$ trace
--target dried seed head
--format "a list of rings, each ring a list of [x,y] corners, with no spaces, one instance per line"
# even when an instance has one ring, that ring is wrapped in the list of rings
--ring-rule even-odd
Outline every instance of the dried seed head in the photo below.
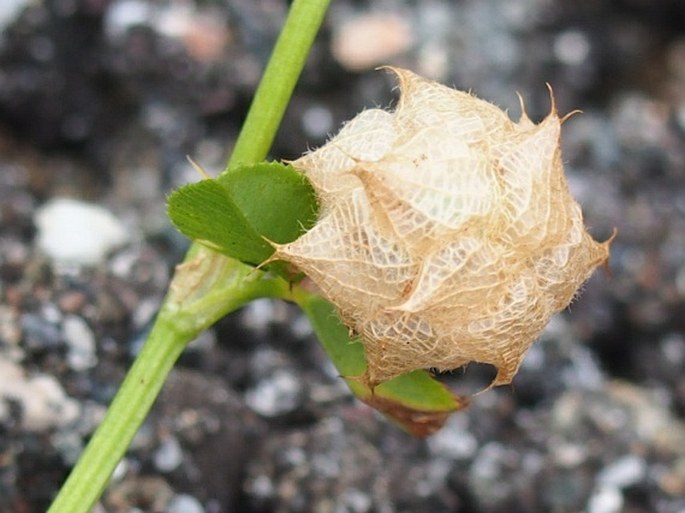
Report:
[[[597,244],[585,230],[580,209],[568,190],[561,161],[559,144],[561,121],[553,104],[551,113],[539,124],[532,123],[524,113],[518,122],[512,122],[502,110],[471,95],[422,78],[404,69],[391,69],[399,77],[401,97],[395,112],[373,109],[362,112],[324,146],[292,163],[309,177],[319,196],[323,212],[316,226],[294,242],[276,248],[276,257],[294,263],[316,283],[325,297],[337,306],[344,322],[362,338],[368,363],[367,380],[374,385],[411,370],[422,368],[453,369],[472,361],[492,364],[499,370],[493,385],[509,383],[517,371],[524,354],[553,315],[567,306],[580,286],[598,265],[608,260],[610,241]]]

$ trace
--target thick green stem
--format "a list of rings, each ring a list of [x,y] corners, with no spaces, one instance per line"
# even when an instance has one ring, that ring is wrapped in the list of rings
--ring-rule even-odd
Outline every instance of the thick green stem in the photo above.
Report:
[[[48,513],[88,513],[100,496],[113,472],[148,413],[175,362],[189,341],[221,317],[257,297],[284,297],[288,295],[288,285],[280,278],[265,279],[263,273],[193,244],[183,264],[178,267],[170,285],[170,291],[145,344],[112,403],[104,420],[97,430],[50,508]],[[240,163],[251,163],[263,160],[266,156],[330,0],[294,0],[283,30],[278,40],[229,163],[228,169]]]

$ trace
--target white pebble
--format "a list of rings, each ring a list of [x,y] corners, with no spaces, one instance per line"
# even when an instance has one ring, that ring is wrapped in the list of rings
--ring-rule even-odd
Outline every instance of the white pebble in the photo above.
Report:
[[[305,315],[298,315],[292,322],[290,326],[293,335],[298,338],[302,339],[311,336],[313,333],[313,329],[309,320]]]
[[[555,55],[562,63],[570,66],[582,64],[589,56],[591,49],[590,42],[584,33],[576,30],[568,30],[558,35],[555,40],[553,46],[553,50]]]
[[[156,468],[163,472],[169,472],[178,468],[182,461],[183,457],[182,449],[176,437],[168,436],[162,440],[154,455],[154,463]]]
[[[587,513],[617,513],[622,509],[624,501],[623,495],[621,493],[618,489],[611,487],[605,487],[599,489],[590,497],[587,508]]]
[[[298,406],[301,389],[300,381],[291,372],[283,370],[276,370],[269,377],[259,381],[257,385],[246,392],[245,401],[248,406],[256,412],[267,417],[271,417],[284,414],[293,410]]]
[[[123,457],[116,466],[113,472],[111,477],[110,482],[115,482],[123,480],[127,474],[131,465],[129,460],[125,457]]]
[[[274,495],[274,485],[271,479],[267,476],[263,475],[259,475],[253,480],[248,484],[249,489],[251,494],[256,498],[264,500],[270,498]]]
[[[372,510],[372,499],[368,494],[356,488],[348,488],[343,491],[339,499],[339,501],[347,507],[342,511],[349,511],[355,513],[367,512]]]
[[[137,0],[122,0],[113,2],[107,8],[104,19],[105,31],[110,38],[119,38],[125,35],[129,29],[138,25],[142,25],[149,23],[152,13],[151,7],[144,2]]]
[[[429,438],[427,443],[432,454],[437,457],[452,459],[466,459],[472,457],[476,452],[478,448],[478,440],[468,431],[468,427],[465,422],[458,420],[451,420],[459,416],[452,416],[445,427]]]
[[[63,320],[62,326],[63,336],[68,346],[67,359],[68,365],[73,369],[77,371],[82,371],[94,367],[97,362],[95,337],[91,329],[81,317],[70,315]]]
[[[633,455],[626,455],[607,466],[600,472],[597,479],[600,485],[622,489],[635,484],[641,480],[646,475],[646,464],[643,458]]]
[[[179,494],[172,499],[167,508],[167,513],[204,513],[205,510],[200,501],[191,495],[183,494]]]
[[[306,109],[302,117],[302,123],[303,129],[307,136],[312,137],[325,137],[333,128],[333,116],[329,109],[320,105],[314,105]]]
[[[107,210],[96,205],[68,198],[57,198],[46,203],[36,213],[34,222],[38,229],[37,241],[39,248],[58,264],[94,265],[103,260],[109,251],[126,243],[129,237],[125,227],[116,217]]]
[[[274,302],[270,299],[263,298],[252,301],[242,309],[241,316],[242,323],[246,328],[260,332],[264,331],[268,328],[268,324],[274,320]]]
[[[51,428],[64,426],[76,420],[80,414],[80,407],[77,401],[67,396],[59,382],[52,376],[45,374],[37,374],[28,378],[21,368],[11,361],[0,358],[0,404],[4,403],[2,399],[7,398],[18,402],[22,411],[22,428],[28,431],[39,432],[47,430]],[[0,418],[9,412],[3,409],[0,413]]]
[[[0,31],[2,31],[9,25],[14,22],[21,12],[26,8],[29,3],[29,0],[5,0],[0,3]]]

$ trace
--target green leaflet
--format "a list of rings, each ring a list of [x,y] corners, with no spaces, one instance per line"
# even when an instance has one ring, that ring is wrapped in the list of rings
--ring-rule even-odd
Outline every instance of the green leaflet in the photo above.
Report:
[[[313,226],[317,218],[318,208],[315,192],[306,177],[291,166],[275,162],[265,163],[249,166],[240,166],[227,173],[223,173],[216,179],[231,192],[234,201],[257,232],[271,241],[279,243],[291,242]]]
[[[291,242],[314,224],[317,214],[317,205],[314,192],[306,178],[290,166],[274,162],[270,163],[265,162],[254,165],[240,166],[214,179],[207,179],[184,186],[171,193],[167,200],[168,214],[173,223],[181,233],[225,255],[253,265],[261,264],[274,252],[267,240],[279,243]]]

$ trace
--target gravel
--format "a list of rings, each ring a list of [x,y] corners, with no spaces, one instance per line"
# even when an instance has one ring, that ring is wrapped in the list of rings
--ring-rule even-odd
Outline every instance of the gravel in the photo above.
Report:
[[[477,94],[519,115],[517,90],[536,121],[549,111],[548,81],[562,113],[583,109],[564,123],[562,143],[569,181],[595,237],[602,240],[617,228],[609,272],[597,272],[568,311],[556,317],[529,354],[513,384],[475,396],[469,408],[452,416],[443,430],[427,440],[414,439],[350,396],[313,336],[307,321],[292,305],[262,300],[218,323],[187,349],[95,511],[108,512],[380,512],[616,512],[683,513],[685,509],[685,144],[685,7],[681,0],[564,2],[560,0],[368,1],[335,0],[272,151],[276,158],[292,158],[315,146],[363,108],[395,102],[387,74],[373,70],[380,58]],[[283,1],[180,2],[167,4],[144,0],[115,0],[108,2],[3,2],[0,8],[0,468],[0,512],[43,512],[100,420],[141,344],[187,242],[167,223],[163,199],[172,187],[196,179],[185,154],[212,172],[222,169],[287,6]],[[457,392],[473,393],[487,386],[492,369],[475,365],[443,377]],[[368,59],[353,24],[371,24],[389,40]]]

